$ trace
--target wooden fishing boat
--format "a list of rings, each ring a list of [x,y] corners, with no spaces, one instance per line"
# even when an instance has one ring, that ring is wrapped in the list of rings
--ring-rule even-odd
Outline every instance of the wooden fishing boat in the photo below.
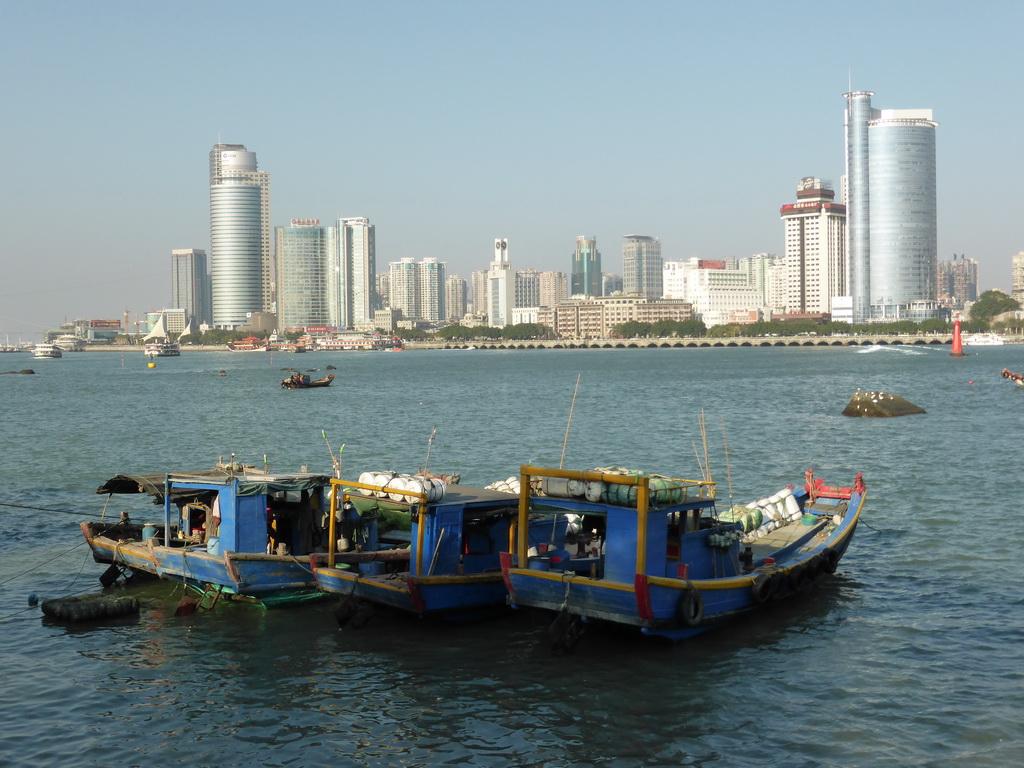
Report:
[[[510,604],[546,609],[556,615],[549,634],[554,652],[569,650],[579,638],[583,622],[605,621],[635,627],[643,633],[679,641],[754,609],[769,610],[778,599],[803,592],[835,571],[854,534],[866,493],[860,474],[851,488],[830,488],[807,472],[806,485],[787,488],[747,505],[717,510],[715,482],[667,478],[616,469],[573,471],[522,466],[520,482],[518,534],[515,551],[500,556]],[[584,516],[576,551],[541,552],[526,536],[524,522],[537,514],[562,515],[570,512]]]
[[[210,471],[114,476],[96,491],[101,494],[146,494],[163,507],[162,521],[150,523],[134,523],[127,514],[116,522],[84,521],[80,526],[97,562],[112,564],[100,579],[105,586],[121,577],[143,573],[182,583],[215,600],[223,596],[267,604],[318,595],[309,566],[310,553],[324,550],[321,525],[329,479],[326,475],[303,473],[271,474],[232,463]]]
[[[281,380],[281,387],[288,389],[303,389],[328,387],[335,378],[335,374],[329,374],[319,379],[314,380],[307,374],[296,372]]]
[[[518,498],[513,494],[487,488],[475,488],[424,477],[394,476],[390,473],[363,473],[358,482],[334,480],[328,555],[314,558],[313,572],[321,591],[344,597],[335,614],[340,626],[367,614],[367,606],[380,605],[423,616],[470,617],[491,610],[505,610],[507,593],[500,566],[500,555],[512,546],[511,530],[518,515]],[[569,520],[562,516],[523,523],[523,535],[531,546],[563,547]],[[378,522],[397,515],[406,519],[406,526],[392,526],[389,532],[380,532]]]
[[[1024,374],[1016,373],[1012,372],[1007,369],[1002,369],[1001,373],[1002,377],[1011,381],[1015,384],[1020,386],[1024,386]]]

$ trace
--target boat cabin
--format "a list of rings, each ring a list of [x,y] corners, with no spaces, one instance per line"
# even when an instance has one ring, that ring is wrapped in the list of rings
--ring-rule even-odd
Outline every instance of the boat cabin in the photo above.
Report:
[[[216,471],[159,475],[117,476],[99,488],[97,493],[149,493],[164,509],[162,529],[157,532],[157,541],[165,546],[206,545],[211,552],[215,549],[234,552],[303,555],[324,549],[322,518],[327,507],[325,489],[329,487],[329,477],[317,474],[236,474],[231,471]]]

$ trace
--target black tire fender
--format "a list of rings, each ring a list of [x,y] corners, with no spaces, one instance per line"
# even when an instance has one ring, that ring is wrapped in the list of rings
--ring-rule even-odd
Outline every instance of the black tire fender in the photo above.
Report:
[[[698,626],[702,622],[704,615],[704,603],[699,591],[689,586],[682,594],[677,605],[677,617],[681,623],[688,627],[693,627]]]
[[[755,603],[764,603],[769,599],[774,591],[775,584],[770,576],[761,572],[754,579],[751,589],[751,595]]]
[[[808,578],[808,573],[806,567],[801,564],[797,564],[788,572],[788,586],[793,592],[800,591],[805,586]]]
[[[823,570],[828,573],[831,574],[835,573],[838,567],[840,556],[838,552],[832,548],[827,548],[822,554],[822,562]]]
[[[807,563],[808,580],[814,582],[822,572],[823,564],[823,557],[819,554],[815,554]]]

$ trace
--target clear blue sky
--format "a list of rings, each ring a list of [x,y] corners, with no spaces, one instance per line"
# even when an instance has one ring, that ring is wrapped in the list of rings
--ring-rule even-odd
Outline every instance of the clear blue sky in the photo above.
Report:
[[[1,0],[0,59],[3,68],[0,131],[0,332],[26,339],[67,319],[141,314],[169,303],[169,256],[172,248],[209,248],[208,151],[216,141],[245,144],[271,176],[272,226],[300,217],[367,216],[376,225],[378,268],[403,257],[437,257],[458,275],[488,266],[494,237],[508,237],[514,267],[568,270],[577,234],[596,235],[605,271],[621,271],[621,237],[632,232],[659,236],[666,259],[739,257],[783,250],[779,206],[794,200],[796,181],[811,174],[838,182],[844,170],[843,92],[871,89],[878,108],[932,108],[937,121],[939,258],[963,253],[981,263],[980,287],[1009,289],[1010,258],[1024,247],[1021,219],[1022,124],[1020,29],[1024,28],[1024,3],[866,2],[792,4],[756,2],[180,2]]]

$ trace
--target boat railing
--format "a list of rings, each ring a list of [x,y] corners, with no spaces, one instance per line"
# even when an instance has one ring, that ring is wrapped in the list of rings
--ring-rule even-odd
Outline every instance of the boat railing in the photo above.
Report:
[[[416,514],[418,527],[417,534],[418,542],[416,572],[421,572],[425,518],[428,502],[428,493],[401,488],[330,478],[332,489],[330,500],[327,567],[334,568],[337,552],[337,544],[336,517],[339,506],[343,508],[348,499],[359,491],[368,491],[372,494],[387,494],[386,500],[390,503],[407,506],[411,514]],[[358,494],[363,498],[373,498],[364,494]],[[382,501],[386,498],[378,496]],[[395,500],[394,495],[400,496]]]
[[[552,497],[538,497],[532,484],[534,479],[553,478],[580,481],[586,483],[598,482],[616,486],[632,486],[638,488],[635,496],[630,494],[621,502],[602,500],[602,505],[630,508],[635,508],[637,531],[637,573],[644,573],[646,565],[646,534],[648,514],[651,508],[652,500],[657,501],[657,493],[666,490],[666,486],[654,486],[652,491],[652,481],[668,480],[670,485],[678,483],[683,492],[682,497],[673,499],[672,504],[683,504],[715,499],[717,485],[714,481],[674,479],[637,473],[616,473],[597,470],[569,470],[521,465],[520,472],[519,508],[516,529],[516,560],[521,568],[527,563],[529,546],[528,521],[535,499]]]

